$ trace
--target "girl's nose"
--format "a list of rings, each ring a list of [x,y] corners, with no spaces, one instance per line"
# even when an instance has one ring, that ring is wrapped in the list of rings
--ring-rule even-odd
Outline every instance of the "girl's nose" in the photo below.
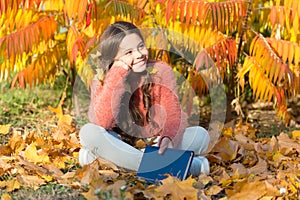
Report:
[[[137,49],[136,48],[133,52],[133,56],[136,58],[140,57],[144,54]]]

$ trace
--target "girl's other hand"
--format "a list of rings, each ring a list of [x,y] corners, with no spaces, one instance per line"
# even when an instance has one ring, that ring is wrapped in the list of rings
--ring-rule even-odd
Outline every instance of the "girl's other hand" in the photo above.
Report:
[[[173,145],[171,139],[168,137],[163,137],[160,143],[160,147],[158,152],[159,154],[163,154],[166,149],[169,148],[173,148]]]

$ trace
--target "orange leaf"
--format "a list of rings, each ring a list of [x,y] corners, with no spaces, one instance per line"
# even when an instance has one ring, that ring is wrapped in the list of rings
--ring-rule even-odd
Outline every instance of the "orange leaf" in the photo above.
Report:
[[[181,181],[176,178],[177,177],[168,176],[166,179],[162,180],[162,185],[155,189],[155,191],[157,194],[157,196],[162,198],[168,196],[166,195],[171,195],[171,199],[178,200],[187,199],[192,200],[196,200],[197,198],[198,190],[192,186],[196,182],[194,178],[189,177],[188,179]]]
[[[173,5],[173,0],[168,0],[168,1],[166,9],[166,23],[167,25],[171,16]]]
[[[175,0],[173,7],[173,22],[175,22],[177,14],[178,14],[177,11],[178,13],[179,1],[180,0]]]
[[[185,14],[185,13],[186,2],[185,1],[181,1],[180,4],[180,22],[183,22]]]
[[[187,27],[190,23],[191,15],[192,4],[192,1],[188,1],[186,7],[185,15],[186,21],[186,25]]]

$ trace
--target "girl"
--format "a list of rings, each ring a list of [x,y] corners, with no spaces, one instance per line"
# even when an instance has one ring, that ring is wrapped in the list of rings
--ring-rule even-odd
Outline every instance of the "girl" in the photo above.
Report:
[[[199,126],[187,128],[187,118],[181,109],[178,97],[176,93],[176,81],[172,68],[163,62],[148,59],[148,51],[145,45],[140,31],[136,26],[131,23],[125,22],[116,22],[108,27],[103,33],[100,39],[100,55],[97,62],[99,66],[98,73],[92,83],[91,88],[91,100],[88,114],[90,123],[83,126],[80,131],[79,135],[82,146],[79,153],[79,161],[81,165],[89,164],[99,156],[114,163],[118,166],[132,170],[137,170],[139,166],[143,153],[143,151],[134,147],[135,143],[138,139],[144,139],[156,136],[158,139],[159,153],[162,154],[166,148],[175,148],[194,151],[196,156],[194,158],[190,170],[191,175],[197,176],[201,173],[209,174],[209,165],[208,160],[200,155],[206,152],[210,139],[206,130]]]

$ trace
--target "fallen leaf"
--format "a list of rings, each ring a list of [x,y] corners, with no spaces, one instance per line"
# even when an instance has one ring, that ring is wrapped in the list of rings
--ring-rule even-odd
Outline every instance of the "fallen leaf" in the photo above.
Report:
[[[267,173],[268,173],[268,167],[267,162],[259,157],[258,158],[258,163],[254,166],[249,169],[249,173],[256,175]]]
[[[160,197],[162,198],[168,196],[166,195],[171,195],[171,199],[178,200],[186,199],[193,200],[197,200],[197,198],[198,190],[192,186],[195,182],[195,179],[194,179],[190,177],[188,179],[181,181],[177,178],[176,177],[168,176],[167,178],[162,180],[162,185],[155,189],[156,194]]]
[[[231,167],[234,173],[233,177],[231,178],[236,178],[238,179],[246,177],[249,173],[249,171],[243,164],[239,163],[232,163],[234,164],[230,165],[230,169]]]
[[[6,190],[7,192],[11,192],[15,190],[20,188],[21,186],[20,182],[18,180],[14,179],[6,181],[5,180],[6,184]]]
[[[278,141],[279,149],[283,155],[289,155],[287,154],[294,152],[292,151],[296,151],[300,152],[300,144],[291,139],[290,139],[288,135],[284,133],[279,133],[281,134],[277,137]]]
[[[292,133],[292,138],[295,139],[299,139],[300,137],[300,130],[294,130]]]
[[[1,197],[1,200],[11,200],[12,199],[10,195],[7,193],[3,193]]]
[[[211,186],[206,192],[205,190],[205,194],[210,196],[219,194],[223,189],[223,188],[217,185],[215,185]]]
[[[31,143],[25,150],[25,158],[30,161],[36,164],[39,163],[50,163],[50,161],[49,156],[44,154],[45,155],[42,155],[38,154],[37,149],[34,143]]]
[[[100,179],[100,176],[98,172],[98,168],[93,167],[90,165],[84,165],[82,169],[78,169],[76,172],[76,178],[78,178],[82,184],[89,184],[95,179]]]
[[[5,173],[12,168],[14,167],[6,162],[4,161],[6,160],[2,159],[0,161],[0,176]]]
[[[226,193],[227,193],[230,200],[235,200],[248,199],[255,200],[259,199],[265,195],[266,193],[266,187],[265,183],[257,181],[253,182],[243,181],[236,184],[235,183],[233,190],[227,190]]]
[[[8,143],[8,145],[17,156],[21,150],[25,149],[26,145],[24,140],[22,136],[22,135],[17,132],[13,132],[11,137]]]
[[[7,124],[5,125],[0,125],[0,134],[5,135],[6,135],[10,132],[11,124]]]
[[[0,155],[3,156],[10,156],[12,152],[12,149],[7,145],[1,145],[0,148]]]
[[[229,128],[224,128],[222,131],[223,135],[228,137],[232,137],[233,135],[233,131],[231,127]]]
[[[231,161],[235,159],[237,155],[238,149],[238,143],[235,141],[228,139],[230,138],[223,137],[215,146],[212,150],[212,152],[215,152],[217,156],[221,158],[223,162],[224,161]]]
[[[19,175],[18,174],[17,179],[22,185],[22,186],[30,188],[33,188],[35,190],[39,188],[40,186],[46,184],[45,180],[36,175],[37,176],[33,175]]]

